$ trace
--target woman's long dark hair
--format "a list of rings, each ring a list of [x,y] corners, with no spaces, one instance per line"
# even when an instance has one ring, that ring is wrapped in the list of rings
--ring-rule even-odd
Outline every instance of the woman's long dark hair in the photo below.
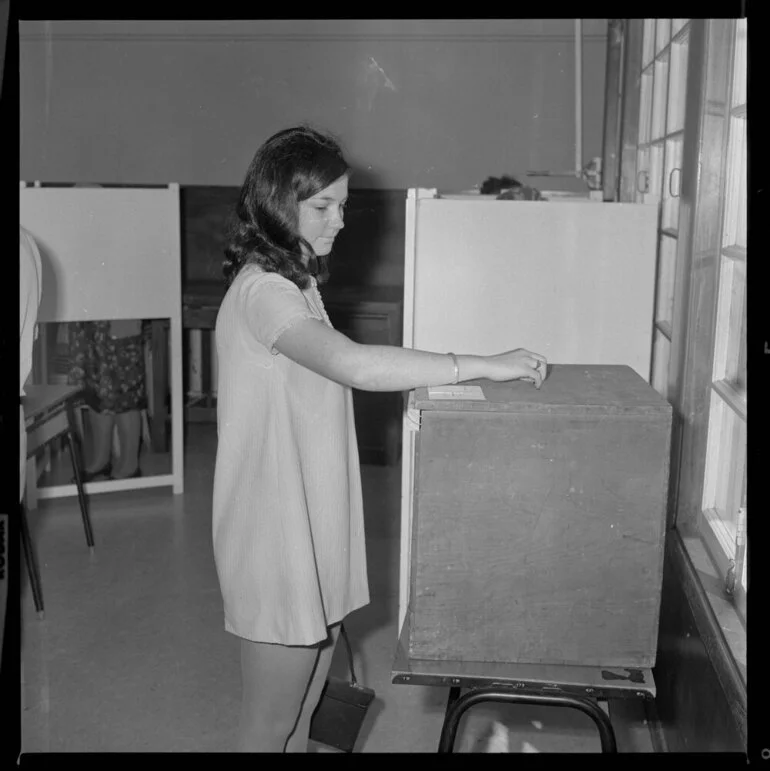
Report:
[[[327,273],[327,264],[324,257],[312,258],[307,268],[303,263],[303,247],[313,256],[313,249],[298,233],[299,203],[315,195],[350,171],[337,140],[310,127],[300,126],[281,131],[269,138],[257,151],[248,169],[230,229],[223,272],[228,287],[245,264],[256,263],[266,271],[278,273],[304,289],[309,285],[310,275],[318,274],[321,282]]]

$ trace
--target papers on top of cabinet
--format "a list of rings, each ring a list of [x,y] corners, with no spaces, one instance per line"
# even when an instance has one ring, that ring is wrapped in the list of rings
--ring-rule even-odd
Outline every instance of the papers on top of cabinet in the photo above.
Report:
[[[480,386],[472,385],[465,386],[459,385],[446,385],[438,386],[428,387],[428,397],[432,400],[487,400]]]

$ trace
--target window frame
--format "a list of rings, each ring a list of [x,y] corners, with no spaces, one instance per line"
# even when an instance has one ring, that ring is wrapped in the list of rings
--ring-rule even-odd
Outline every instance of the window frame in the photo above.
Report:
[[[673,21],[658,35],[655,20],[629,20],[626,29],[623,87],[622,151],[619,188],[621,201],[643,201],[636,184],[646,159],[638,137],[645,134],[645,102],[642,93],[643,77],[658,57],[669,55],[668,62],[674,62],[672,43],[687,35],[688,47],[684,80],[684,127],[682,132],[681,163],[677,229],[659,227],[658,238],[676,238],[676,255],[673,271],[669,268],[667,290],[673,297],[670,326],[662,330],[659,315],[656,311],[655,330],[671,333],[664,387],[660,370],[651,372],[651,381],[675,407],[668,526],[677,530],[686,545],[697,540],[722,578],[723,597],[732,603],[745,626],[746,592],[739,579],[730,595],[730,559],[721,551],[702,505],[706,485],[708,436],[713,398],[734,402],[729,385],[714,377],[714,368],[724,356],[724,346],[717,348],[720,281],[732,245],[723,243],[726,189],[728,185],[729,120],[745,116],[745,108],[727,104],[735,77],[732,64],[737,19],[694,19]],[[725,51],[725,44],[729,44],[725,57],[727,68],[715,82],[715,52]],[[721,123],[713,113],[714,93],[723,90]],[[666,118],[662,139],[667,142],[669,130],[679,128]],[[669,297],[658,296],[656,308],[671,301]],[[682,97],[683,81],[677,80],[677,99]],[[745,555],[747,550],[742,537],[739,553]],[[666,45],[666,29],[671,32]],[[650,30],[645,41],[644,28]]]

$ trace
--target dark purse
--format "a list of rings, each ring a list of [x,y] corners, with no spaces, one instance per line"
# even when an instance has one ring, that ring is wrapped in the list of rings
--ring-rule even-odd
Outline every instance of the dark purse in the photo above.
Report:
[[[352,752],[362,727],[369,707],[375,696],[374,690],[359,685],[355,674],[352,650],[343,624],[340,631],[346,648],[350,673],[350,680],[329,677],[326,683],[317,707],[311,719],[310,739],[346,752]]]

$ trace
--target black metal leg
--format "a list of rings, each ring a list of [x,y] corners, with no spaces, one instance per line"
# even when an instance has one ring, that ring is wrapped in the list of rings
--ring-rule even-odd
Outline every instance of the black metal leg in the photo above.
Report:
[[[457,729],[457,725],[459,725],[459,717],[456,722],[451,740],[450,749],[448,750],[442,750],[442,745],[445,741],[444,732],[448,722],[454,706],[461,697],[462,689],[458,686],[450,687],[445,714],[444,729],[442,729],[442,733],[439,745],[439,752],[451,752],[454,745],[454,740]]]
[[[447,704],[446,714],[447,714],[456,701],[460,698],[462,689],[458,686],[450,687]]]
[[[68,402],[67,407],[68,428],[66,435],[73,467],[81,512],[84,527],[88,546],[93,548],[94,544],[94,540],[87,499],[83,485],[83,470],[80,452],[80,445],[74,429],[75,424],[74,417],[74,410],[72,404]]]
[[[29,574],[31,587],[36,610],[41,616],[44,610],[41,579],[29,529],[26,513],[26,507],[23,501],[19,504],[20,526],[21,539]]]
[[[439,753],[452,753],[460,720],[465,711],[476,704],[486,701],[562,706],[577,709],[588,715],[594,722],[600,734],[602,752],[609,753],[617,752],[614,731],[608,717],[597,703],[589,699],[566,695],[549,695],[517,692],[492,688],[473,689],[448,706],[447,713],[442,730],[439,746]]]

